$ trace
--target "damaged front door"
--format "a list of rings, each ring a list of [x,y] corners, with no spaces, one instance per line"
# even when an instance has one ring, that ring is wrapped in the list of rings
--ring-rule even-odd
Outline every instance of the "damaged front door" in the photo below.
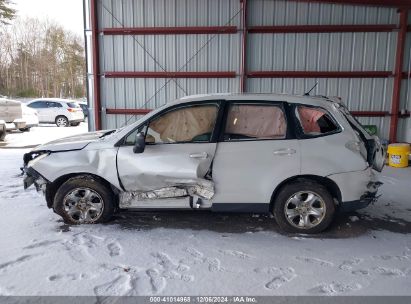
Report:
[[[219,109],[219,103],[196,104],[184,105],[167,110],[155,116],[126,137],[123,144],[118,150],[117,163],[119,178],[126,191],[125,195],[137,200],[150,200],[162,198],[170,198],[196,196],[209,200],[214,194],[214,187],[209,173],[216,149],[216,143],[214,139],[214,131]],[[143,153],[133,153],[133,146],[137,132],[145,132],[146,147]]]

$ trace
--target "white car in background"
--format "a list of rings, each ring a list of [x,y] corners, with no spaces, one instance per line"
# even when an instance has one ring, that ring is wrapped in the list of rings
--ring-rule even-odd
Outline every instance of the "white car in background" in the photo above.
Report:
[[[22,110],[22,105],[20,101],[13,100],[9,99],[0,98],[0,119],[2,127],[0,128],[2,129],[6,128],[6,131],[10,131],[22,129],[26,128],[26,122],[23,118]],[[1,136],[4,140],[5,133],[3,131]]]
[[[280,227],[287,231],[301,233],[316,233],[328,228],[337,210],[353,210],[366,207],[377,199],[377,189],[381,185],[374,171],[382,171],[386,155],[377,137],[370,136],[350,113],[342,103],[323,97],[257,94],[217,94],[189,97],[171,102],[151,112],[133,124],[117,130],[94,132],[61,139],[39,146],[24,155],[25,189],[33,184],[44,192],[47,204],[68,223],[75,224],[103,222],[109,220],[117,209],[201,209],[222,212],[242,212],[273,213]]]
[[[36,110],[38,114],[38,118],[40,123],[55,123],[58,127],[62,127],[77,126],[84,121],[84,115],[82,110],[78,103],[74,101],[64,99],[52,98],[41,98],[30,101],[27,105],[29,107]]]
[[[31,131],[29,130],[33,127],[37,127],[39,124],[38,114],[36,110],[33,109],[22,103],[21,105],[22,109],[22,117],[25,122],[26,122],[26,126],[24,128],[20,128],[20,131],[26,132],[27,131]]]

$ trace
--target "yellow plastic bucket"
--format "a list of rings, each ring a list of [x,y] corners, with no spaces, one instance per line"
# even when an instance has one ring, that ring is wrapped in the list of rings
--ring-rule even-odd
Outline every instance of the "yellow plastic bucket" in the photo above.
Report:
[[[389,166],[397,168],[403,168],[408,166],[408,162],[410,151],[410,144],[404,143],[395,143],[393,144],[389,144],[387,154],[388,152],[388,160]]]

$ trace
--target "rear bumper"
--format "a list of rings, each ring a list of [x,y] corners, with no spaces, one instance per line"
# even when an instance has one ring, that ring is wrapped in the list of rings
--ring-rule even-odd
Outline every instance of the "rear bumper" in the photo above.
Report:
[[[26,127],[26,121],[25,121],[21,119],[17,119],[10,123],[6,123],[6,127],[7,131],[11,131],[21,129]]]
[[[68,121],[71,123],[83,122],[84,120],[84,118],[80,119],[72,119]]]
[[[26,125],[25,129],[26,128],[38,127],[38,125],[40,124],[36,123],[30,123],[26,124]]]
[[[365,208],[372,203],[376,202],[378,199],[380,195],[377,195],[377,191],[373,192],[367,192],[363,194],[359,200],[344,202],[342,202],[339,206],[338,211],[343,212],[349,212]]]
[[[351,211],[367,207],[370,204],[378,199],[378,189],[382,184],[377,178],[377,176],[371,167],[361,171],[348,172],[327,176],[335,182],[339,189],[341,194],[341,200],[338,208],[342,211]]]

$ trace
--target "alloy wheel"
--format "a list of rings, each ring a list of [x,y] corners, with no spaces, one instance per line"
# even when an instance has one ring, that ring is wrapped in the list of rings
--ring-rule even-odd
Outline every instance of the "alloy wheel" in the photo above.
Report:
[[[102,213],[104,208],[103,200],[101,196],[95,191],[89,188],[75,188],[66,195],[63,201],[64,210],[70,218],[74,221],[78,223],[92,223],[98,220]]]
[[[300,229],[309,229],[314,227],[320,224],[324,218],[326,213],[326,205],[323,199],[316,193],[312,191],[302,191],[294,194],[288,199],[284,207],[285,216],[288,222],[293,226]]]
[[[59,117],[58,119],[57,117],[56,123],[58,127],[66,127],[68,124],[67,119],[66,119],[63,117]]]

